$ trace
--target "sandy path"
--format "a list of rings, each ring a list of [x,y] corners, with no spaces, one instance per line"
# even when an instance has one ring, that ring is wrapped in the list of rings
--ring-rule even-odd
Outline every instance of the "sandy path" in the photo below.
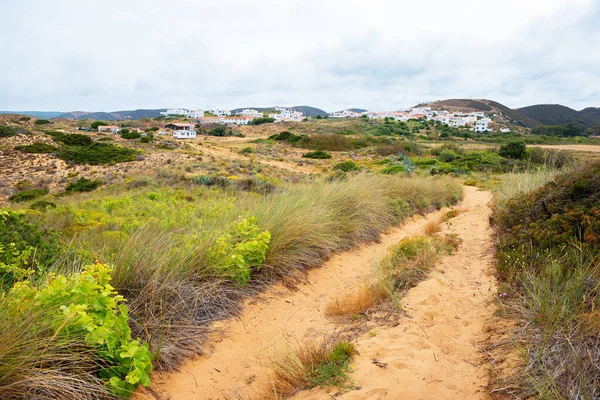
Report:
[[[402,301],[411,318],[402,318],[399,326],[378,328],[375,337],[365,334],[357,339],[360,354],[355,363],[354,381],[361,389],[341,395],[343,399],[458,398],[485,398],[484,388],[488,381],[486,369],[475,367],[478,356],[478,342],[482,339],[486,322],[493,312],[492,300],[494,281],[490,265],[489,247],[491,242],[488,224],[489,210],[486,205],[490,198],[489,194],[467,186],[463,205],[469,210],[452,220],[448,229],[462,237],[463,243],[455,255],[445,257],[431,279],[424,281],[410,292]],[[382,237],[381,242],[335,256],[321,268],[310,271],[307,278],[308,283],[293,293],[281,286],[276,286],[246,306],[240,317],[217,325],[225,329],[225,337],[216,339],[212,354],[189,361],[178,372],[153,376],[153,390],[171,399],[259,399],[258,394],[268,383],[268,368],[264,365],[268,355],[290,342],[295,342],[308,334],[329,333],[340,326],[323,314],[325,304],[333,297],[371,278],[374,260],[384,256],[389,246],[408,236],[421,234],[428,221],[437,220],[444,210],[421,217],[415,217]],[[299,399],[331,399],[330,395],[318,390],[300,394]],[[373,357],[388,363],[387,368],[381,369],[370,362]]]
[[[538,147],[543,149],[564,150],[570,151],[587,152],[600,152],[600,145],[587,145],[581,144],[559,145],[550,145],[532,144],[527,147]]]

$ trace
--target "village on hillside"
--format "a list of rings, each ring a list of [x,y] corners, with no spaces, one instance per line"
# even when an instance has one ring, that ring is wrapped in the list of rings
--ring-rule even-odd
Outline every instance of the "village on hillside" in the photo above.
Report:
[[[175,118],[179,117],[189,119],[192,123],[179,123],[175,122],[167,124],[165,128],[172,131],[173,137],[181,139],[196,138],[196,125],[249,125],[256,119],[268,119],[264,122],[297,122],[306,121],[312,118],[305,116],[303,112],[292,109],[294,108],[276,106],[270,113],[247,108],[235,113],[226,109],[215,109],[207,110],[201,109],[171,108],[159,114],[166,118]],[[444,110],[437,110],[430,107],[415,107],[404,111],[367,111],[357,112],[349,109],[330,113],[325,118],[341,118],[352,119],[356,118],[379,119],[390,119],[403,122],[410,120],[431,120],[456,128],[462,127],[478,133],[494,131],[491,126],[492,119],[481,111],[474,111],[469,113],[451,112]],[[115,125],[97,127],[100,132],[119,133],[120,128]],[[500,132],[509,132],[509,128],[500,128]],[[165,134],[170,132],[159,132]]]

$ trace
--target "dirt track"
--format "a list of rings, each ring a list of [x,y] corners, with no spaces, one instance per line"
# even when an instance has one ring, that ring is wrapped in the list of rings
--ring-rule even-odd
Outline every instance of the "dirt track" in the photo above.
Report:
[[[443,232],[454,233],[463,240],[456,254],[442,258],[429,278],[408,292],[402,303],[407,313],[396,327],[382,325],[355,339],[360,354],[354,362],[355,371],[352,375],[358,390],[352,390],[336,398],[347,399],[487,399],[488,370],[480,361],[480,345],[485,337],[485,331],[494,311],[495,280],[491,263],[491,234],[488,221],[490,194],[471,187],[465,187],[465,199],[460,206],[467,211],[445,224]],[[321,268],[308,273],[307,283],[293,293],[281,286],[276,286],[245,306],[243,313],[238,318],[217,324],[226,331],[224,337],[215,338],[212,354],[188,361],[178,372],[153,376],[153,390],[170,399],[260,399],[259,394],[269,383],[268,357],[275,351],[308,335],[328,334],[340,327],[338,323],[324,315],[325,304],[335,296],[372,279],[373,262],[386,254],[388,247],[405,237],[422,234],[427,221],[436,221],[446,211],[442,210],[423,217],[415,217],[382,237],[381,242],[335,256]],[[320,388],[298,394],[295,399],[331,399],[331,395]],[[372,363],[372,358],[388,364],[385,369]]]

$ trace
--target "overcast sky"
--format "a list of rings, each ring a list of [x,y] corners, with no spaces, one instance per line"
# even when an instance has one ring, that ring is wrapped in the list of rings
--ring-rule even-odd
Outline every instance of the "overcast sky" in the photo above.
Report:
[[[245,106],[312,105],[329,111],[358,106],[372,110],[395,110],[422,102],[450,98],[488,98],[514,108],[539,103],[558,103],[577,108],[600,105],[600,0],[440,0],[418,1],[390,0],[264,0],[255,2],[234,0],[0,0],[0,110],[112,111],[125,109],[170,107],[231,108]]]

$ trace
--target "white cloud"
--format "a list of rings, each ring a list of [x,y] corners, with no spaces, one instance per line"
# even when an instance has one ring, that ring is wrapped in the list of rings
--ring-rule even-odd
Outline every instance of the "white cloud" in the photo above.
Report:
[[[177,106],[224,107],[283,104],[307,104],[330,110],[354,106],[376,109],[391,109],[413,105],[420,101],[456,97],[490,98],[514,107],[543,102],[560,103],[575,107],[598,106],[600,47],[600,7],[592,0],[506,0],[501,2],[466,0],[430,2],[333,0],[325,1],[305,0],[248,2],[240,0],[204,1],[111,0],[88,2],[73,0],[8,0],[11,5],[3,5],[3,23],[0,27],[0,109],[97,110]]]

